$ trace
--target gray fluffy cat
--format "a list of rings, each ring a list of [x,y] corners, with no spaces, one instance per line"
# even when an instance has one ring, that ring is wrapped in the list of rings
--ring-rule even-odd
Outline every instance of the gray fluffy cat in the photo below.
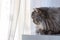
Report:
[[[33,12],[32,13],[31,18],[32,16],[33,21],[36,25],[37,26],[36,29],[36,33],[39,34],[51,35],[60,34],[60,8],[58,7],[59,8],[51,7],[42,7],[38,8],[35,8]],[[41,27],[41,25],[42,25],[42,26]]]

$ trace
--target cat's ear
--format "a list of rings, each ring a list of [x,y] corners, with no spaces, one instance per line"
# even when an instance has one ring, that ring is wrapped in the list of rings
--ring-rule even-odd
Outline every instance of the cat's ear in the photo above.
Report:
[[[34,11],[38,12],[38,9],[37,8],[33,8]]]
[[[41,13],[41,9],[40,11],[39,8],[33,8],[34,11],[38,13]]]

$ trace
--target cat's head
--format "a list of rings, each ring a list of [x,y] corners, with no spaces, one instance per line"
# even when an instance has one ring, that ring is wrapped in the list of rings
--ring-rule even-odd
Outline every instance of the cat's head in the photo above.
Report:
[[[42,21],[42,20],[46,18],[46,16],[48,8],[34,8],[34,11],[33,11],[31,16],[33,20],[33,22],[37,25],[39,25]]]

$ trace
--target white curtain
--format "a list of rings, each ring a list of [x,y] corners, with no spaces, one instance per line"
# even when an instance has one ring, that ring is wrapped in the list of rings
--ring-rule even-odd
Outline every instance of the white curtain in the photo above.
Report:
[[[19,40],[22,40],[22,35],[31,35],[31,17],[30,12],[31,14],[30,9],[30,0],[21,0],[20,9],[20,11],[18,21],[19,33],[18,31],[19,35]]]
[[[31,17],[30,12],[30,0],[0,0],[0,40],[22,40],[22,36],[23,34],[27,34],[31,35],[31,31],[30,22],[30,15]]]
[[[8,40],[18,40],[18,28],[17,24],[19,15],[20,7],[20,0],[11,0],[11,6],[10,4],[11,8],[11,12],[10,10],[11,18],[11,24],[10,29],[9,36]]]
[[[13,40],[14,39],[17,40],[18,38],[17,35],[15,36],[15,32],[17,27],[17,19],[18,19],[19,5],[20,4],[20,0],[0,0],[0,40]],[[18,34],[17,32],[16,34]],[[15,36],[15,37],[14,36]]]
[[[31,35],[31,31],[30,20],[31,19],[30,15],[31,17],[30,12],[31,14],[30,9],[30,0],[14,0],[13,2],[12,0],[12,4],[11,8],[12,6],[11,10],[11,14],[13,14],[12,22],[11,25],[12,23],[9,36],[9,40],[22,40],[22,35],[27,35],[25,34],[30,35]],[[16,36],[15,37],[15,33],[16,31]],[[17,29],[17,33],[16,30],[16,28]],[[16,37],[17,37],[17,38],[16,39]]]
[[[0,0],[0,40],[8,40],[8,36],[10,27],[10,19],[9,21],[10,17],[10,0]]]

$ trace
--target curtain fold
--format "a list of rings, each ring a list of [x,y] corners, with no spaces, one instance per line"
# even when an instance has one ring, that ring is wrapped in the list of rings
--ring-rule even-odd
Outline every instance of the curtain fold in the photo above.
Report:
[[[10,4],[11,8],[11,12],[10,10],[11,18],[11,24],[10,29],[9,36],[8,40],[14,40],[15,36],[16,28],[17,28],[17,24],[19,13],[20,4],[20,0],[11,0],[11,6]]]

